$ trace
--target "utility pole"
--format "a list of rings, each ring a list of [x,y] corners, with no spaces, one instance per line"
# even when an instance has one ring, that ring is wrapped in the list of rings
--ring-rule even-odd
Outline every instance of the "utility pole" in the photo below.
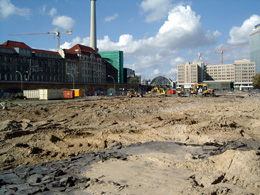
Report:
[[[115,84],[115,80],[113,76],[109,75],[107,76],[113,79],[113,80],[115,92],[116,92]]]
[[[16,73],[19,73],[21,82],[21,91],[23,94],[23,82],[22,73],[20,71],[16,71]]]
[[[71,75],[73,83],[73,89],[75,89],[75,85],[74,76],[70,73],[66,73],[69,75]]]

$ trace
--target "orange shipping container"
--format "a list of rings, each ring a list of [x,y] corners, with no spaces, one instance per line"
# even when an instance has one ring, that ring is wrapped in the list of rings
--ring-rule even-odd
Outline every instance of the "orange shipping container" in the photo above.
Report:
[[[169,90],[169,94],[175,94],[175,90]]]
[[[83,90],[81,89],[74,89],[74,93],[75,97],[79,97],[83,96]]]
[[[69,99],[73,99],[74,97],[74,91],[72,90],[64,90],[64,98]]]

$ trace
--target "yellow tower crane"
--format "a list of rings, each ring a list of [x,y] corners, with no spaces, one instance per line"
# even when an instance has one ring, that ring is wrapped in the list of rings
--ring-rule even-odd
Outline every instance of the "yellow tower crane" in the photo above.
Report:
[[[60,48],[60,33],[63,33],[72,34],[72,30],[69,30],[61,32],[58,30],[54,30],[56,31],[46,32],[32,33],[28,33],[12,34],[8,34],[11,36],[27,35],[32,35],[47,34],[53,34],[57,35],[57,52]]]
[[[230,48],[224,49],[223,48],[221,45],[221,50],[217,51],[213,51],[213,53],[217,53],[220,52],[221,54],[221,61],[223,65],[224,58],[223,54],[224,56],[224,51],[236,49],[242,47],[248,46],[251,44],[244,44],[246,45],[242,45]]]

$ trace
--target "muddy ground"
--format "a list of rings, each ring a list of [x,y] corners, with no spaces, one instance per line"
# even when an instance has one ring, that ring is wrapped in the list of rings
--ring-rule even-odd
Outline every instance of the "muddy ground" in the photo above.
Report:
[[[44,162],[56,161],[92,151],[106,150],[119,146],[124,146],[136,143],[144,143],[153,141],[166,142],[175,142],[185,144],[199,144],[212,143],[222,145],[235,141],[241,141],[245,144],[250,142],[257,146],[246,151],[228,150],[221,154],[203,159],[191,155],[176,161],[166,162],[170,165],[194,173],[189,178],[194,181],[195,176],[196,185],[189,183],[187,194],[195,194],[200,192],[201,186],[209,188],[218,178],[222,181],[222,191],[214,191],[220,194],[243,191],[241,194],[260,192],[260,152],[258,146],[260,140],[260,94],[251,95],[244,93],[221,94],[217,97],[179,97],[175,96],[165,97],[153,97],[147,96],[142,98],[114,97],[89,97],[71,101],[66,100],[42,102],[38,101],[16,101],[6,104],[7,108],[0,111],[0,170],[11,170],[22,165],[31,166]],[[232,191],[224,186],[228,183],[233,185]],[[143,157],[151,160],[151,156]]]

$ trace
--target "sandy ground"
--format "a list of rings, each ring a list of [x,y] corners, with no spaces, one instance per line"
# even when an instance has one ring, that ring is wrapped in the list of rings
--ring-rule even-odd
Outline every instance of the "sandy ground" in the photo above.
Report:
[[[87,168],[84,173],[89,177],[98,178],[103,182],[91,186],[85,191],[91,194],[235,194],[258,194],[260,190],[260,151],[258,146],[260,142],[260,95],[251,96],[240,93],[233,94],[229,93],[218,97],[148,97],[138,98],[116,97],[87,97],[81,100],[67,101],[32,102],[15,102],[7,105],[8,109],[0,110],[0,170],[9,170],[23,165],[32,166],[40,163],[64,159],[88,152],[111,149],[117,146],[150,142],[163,143],[176,142],[184,144],[198,144],[213,143],[223,145],[233,141],[240,141],[245,144],[249,143],[255,147],[245,150],[229,149],[222,153],[204,158],[194,155],[201,148],[178,149],[179,145],[169,150],[144,150],[140,153],[126,151],[131,155],[126,162],[114,159],[104,162],[97,163]],[[164,145],[164,149],[170,146]]]

